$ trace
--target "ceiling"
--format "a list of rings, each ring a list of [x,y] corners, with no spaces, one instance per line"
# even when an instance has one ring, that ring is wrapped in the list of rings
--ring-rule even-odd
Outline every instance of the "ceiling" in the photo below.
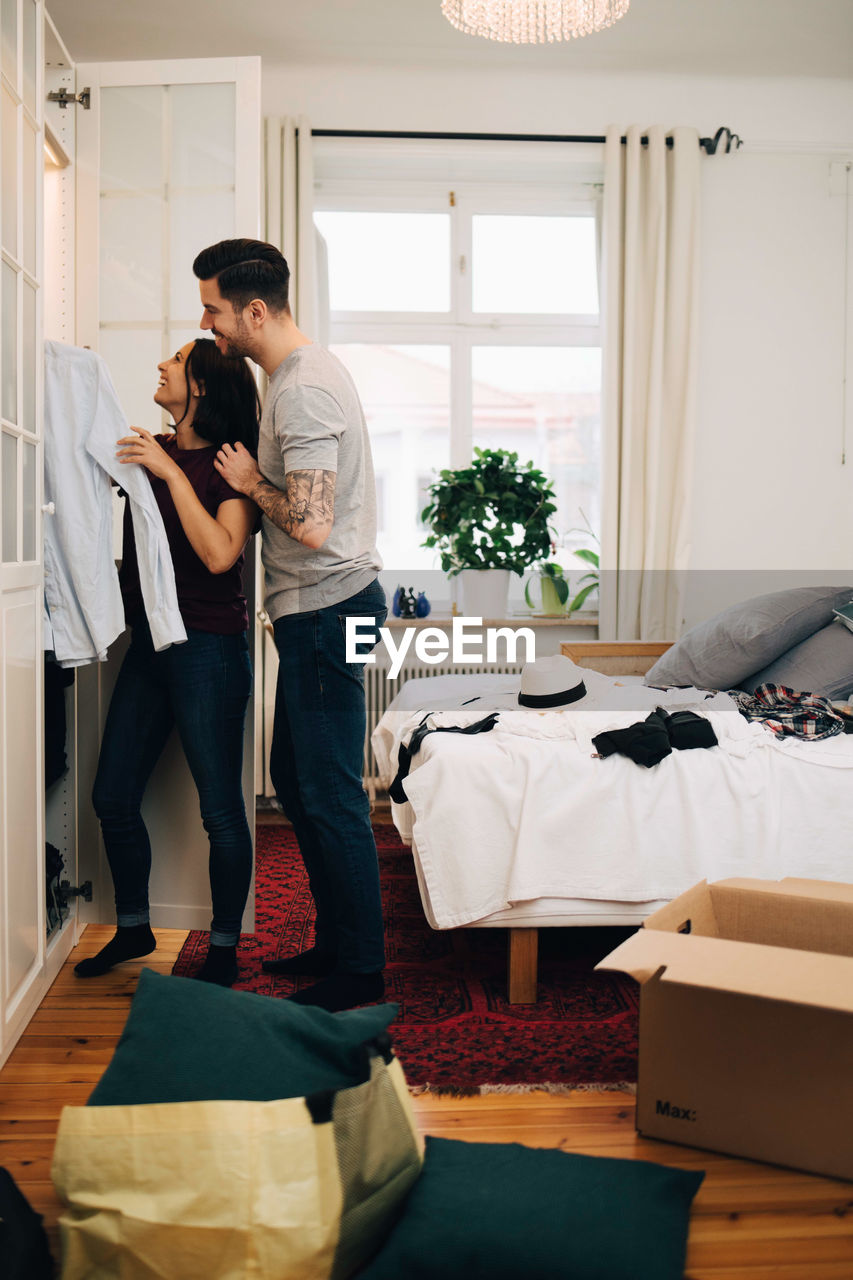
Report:
[[[853,0],[631,0],[630,12],[609,30],[575,41],[547,46],[507,46],[459,33],[442,17],[439,0],[238,0],[148,0],[141,6],[128,0],[48,0],[48,9],[75,61],[261,55],[268,63],[328,63],[499,67],[721,75],[853,77]]]

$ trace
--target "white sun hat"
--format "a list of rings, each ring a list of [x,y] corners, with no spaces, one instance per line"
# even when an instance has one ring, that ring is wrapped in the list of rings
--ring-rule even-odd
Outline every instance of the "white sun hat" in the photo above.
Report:
[[[564,706],[584,698],[587,692],[583,677],[584,673],[570,658],[560,655],[540,658],[523,666],[521,674],[521,689],[518,696],[519,706],[540,710]]]

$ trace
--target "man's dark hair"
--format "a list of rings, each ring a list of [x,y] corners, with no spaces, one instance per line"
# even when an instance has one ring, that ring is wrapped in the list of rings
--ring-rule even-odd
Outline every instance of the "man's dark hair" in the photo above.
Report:
[[[260,401],[255,380],[245,359],[222,355],[212,339],[197,339],[187,357],[185,364],[187,395],[184,417],[188,411],[191,397],[190,376],[205,389],[199,400],[192,426],[197,434],[214,445],[242,443],[251,453],[256,453],[259,432]]]
[[[201,280],[216,279],[220,294],[230,302],[235,311],[242,310],[254,298],[260,298],[275,312],[288,309],[289,268],[281,252],[273,244],[242,238],[221,241],[199,253],[193,264],[194,275]]]

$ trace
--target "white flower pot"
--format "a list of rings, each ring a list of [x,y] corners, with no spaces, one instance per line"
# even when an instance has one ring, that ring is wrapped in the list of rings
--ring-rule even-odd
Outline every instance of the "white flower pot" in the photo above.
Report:
[[[486,619],[506,619],[510,579],[510,570],[491,569],[489,570],[463,570],[459,575],[462,598],[462,611],[465,616]]]

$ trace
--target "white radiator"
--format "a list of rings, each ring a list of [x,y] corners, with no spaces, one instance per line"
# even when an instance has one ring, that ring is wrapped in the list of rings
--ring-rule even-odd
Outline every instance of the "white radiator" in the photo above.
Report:
[[[364,750],[363,774],[365,787],[372,801],[387,782],[381,776],[371,743],[371,735],[383,714],[403,684],[409,679],[449,675],[494,674],[519,674],[522,668],[522,663],[503,665],[491,664],[461,665],[449,663],[441,666],[417,665],[404,666],[397,677],[390,679],[386,678],[387,669],[378,664],[365,666],[365,687],[367,722]]]

